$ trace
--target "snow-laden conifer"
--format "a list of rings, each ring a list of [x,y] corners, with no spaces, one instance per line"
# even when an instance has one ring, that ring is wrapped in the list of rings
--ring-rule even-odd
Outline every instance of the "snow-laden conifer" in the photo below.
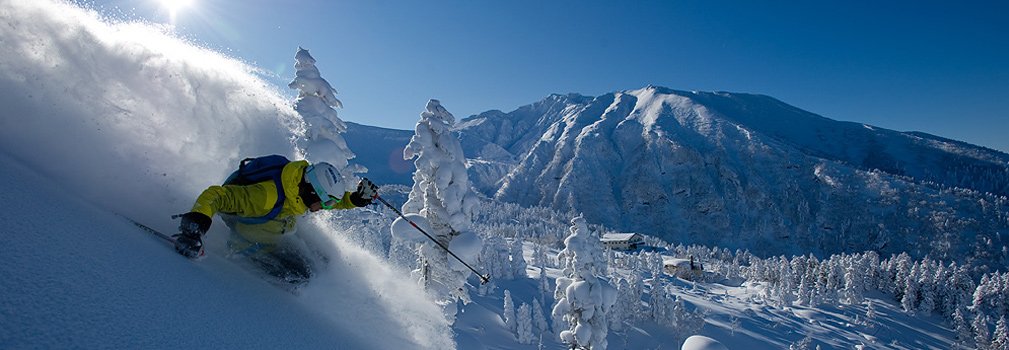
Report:
[[[649,302],[648,311],[650,312],[651,320],[660,325],[674,328],[675,324],[672,307],[675,300],[675,296],[671,294],[665,286],[659,283],[652,286],[649,290]]]
[[[971,325],[973,331],[975,347],[978,349],[989,349],[991,342],[991,333],[988,325],[990,317],[983,313],[977,313]]]
[[[495,277],[491,282],[492,283],[496,280],[511,280],[515,278],[510,262],[509,257],[508,244],[506,240],[496,235],[490,235],[485,239],[479,259],[483,271]]]
[[[615,331],[622,331],[624,328],[624,324],[627,323],[632,316],[634,311],[633,306],[633,302],[630,290],[629,284],[626,279],[621,278],[616,282],[617,293],[617,297],[615,302],[608,317],[610,324],[610,328]]]
[[[415,133],[404,150],[404,159],[413,159],[416,167],[413,178],[414,184],[402,211],[409,216],[414,215],[425,219],[430,235],[464,261],[475,262],[482,248],[481,240],[470,228],[477,209],[478,201],[469,184],[465,164],[465,158],[458,139],[450,130],[456,119],[436,100],[430,100],[415,128]],[[427,266],[427,271],[415,270],[415,274],[425,273],[417,278],[426,280],[428,289],[440,304],[445,306],[446,314],[453,320],[456,309],[455,304],[457,300],[467,304],[470,300],[465,284],[471,272],[462,262],[450,257],[444,249],[407,227],[396,234],[399,239],[406,240],[415,239],[420,245],[418,252],[420,266]],[[401,223],[402,219],[398,219],[394,226]]]
[[[511,294],[510,290],[505,289],[504,294],[503,303],[503,313],[502,317],[506,328],[511,332],[515,332],[517,328],[516,317],[516,312],[513,300]]]
[[[516,336],[519,343],[524,344],[532,344],[535,339],[533,328],[532,312],[529,304],[525,303],[522,303],[518,310],[516,317]]]
[[[947,304],[946,315],[951,317],[954,311],[960,309],[965,309],[971,306],[973,294],[976,288],[975,281],[969,276],[968,269],[964,266],[959,266],[952,262],[949,269],[952,271],[950,279],[942,284],[946,285],[945,293],[942,297]]]
[[[877,320],[878,315],[875,305],[871,300],[867,302],[865,315],[864,320],[865,318],[865,325],[869,328],[874,328]]]
[[[918,301],[919,282],[917,276],[919,273],[919,264],[914,264],[911,270],[905,279],[905,286],[901,303],[902,309],[906,312],[914,315],[917,309]]]
[[[542,304],[538,298],[533,300],[532,308],[533,316],[533,325],[537,335],[541,335],[549,330],[549,325],[547,321],[543,311]]]
[[[861,275],[857,269],[857,266],[849,266],[845,268],[844,281],[844,287],[842,294],[844,297],[842,301],[846,304],[857,304],[861,302],[863,298],[863,287],[860,280]]]
[[[541,265],[538,272],[537,285],[540,298],[545,298],[549,295],[550,291],[550,283],[548,278],[546,274],[546,267]]]
[[[971,324],[967,321],[967,317],[965,314],[965,309],[956,309],[952,316],[952,322],[956,341],[954,344],[960,347],[966,347],[973,342]]]
[[[509,244],[509,251],[511,275],[515,278],[526,278],[527,276],[526,270],[527,264],[523,256],[523,241],[517,238]]]
[[[349,166],[349,159],[353,159],[355,155],[348,147],[342,135],[346,130],[346,125],[338,116],[335,108],[342,108],[342,103],[335,96],[337,92],[321,74],[315,64],[315,60],[306,49],[300,48],[295,57],[296,77],[288,86],[299,91],[294,108],[302,117],[305,123],[304,135],[297,140],[304,158],[312,162],[328,162],[336,167],[347,181],[344,182],[348,190],[352,190],[357,183],[354,173],[365,172],[364,168],[358,165]]]
[[[1006,317],[1002,315],[996,324],[995,330],[992,335],[991,346],[992,349],[1005,349],[1009,348],[1009,329],[1007,323]]]
[[[555,295],[557,300],[552,312],[555,328],[560,330],[560,339],[569,346],[596,349],[605,349],[607,345],[606,337],[608,330],[606,315],[616,299],[616,291],[607,280],[593,273],[603,262],[599,260],[601,250],[599,240],[591,236],[585,220],[580,216],[573,219],[569,234],[565,241],[565,248],[559,255],[559,260],[564,262],[563,277],[558,277]]]

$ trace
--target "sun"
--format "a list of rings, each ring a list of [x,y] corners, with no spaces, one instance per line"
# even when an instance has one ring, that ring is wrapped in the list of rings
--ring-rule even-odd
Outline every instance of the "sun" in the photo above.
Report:
[[[174,23],[180,10],[181,10],[190,6],[194,3],[194,0],[158,0],[163,8],[168,12],[171,22]]]

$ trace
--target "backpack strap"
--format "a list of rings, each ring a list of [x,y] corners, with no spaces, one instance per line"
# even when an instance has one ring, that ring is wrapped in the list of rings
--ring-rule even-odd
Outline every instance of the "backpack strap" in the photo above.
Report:
[[[277,200],[270,212],[263,216],[257,217],[239,217],[238,221],[245,224],[251,225],[262,224],[270,221],[276,218],[282,210],[286,199],[285,193],[279,172],[273,179],[275,185],[277,190]]]
[[[238,170],[231,174],[224,183],[238,185],[249,185],[256,182],[250,182],[245,180],[268,176],[274,182],[277,192],[277,200],[270,212],[263,216],[257,217],[237,217],[237,221],[244,224],[253,225],[262,224],[270,221],[276,218],[282,210],[286,200],[286,196],[282,181],[283,170],[289,162],[286,157],[275,155],[256,158],[247,158],[241,161]],[[258,159],[267,159],[278,164],[272,166],[259,168],[250,172],[247,168],[248,163]],[[258,182],[266,181],[265,177],[264,179]]]

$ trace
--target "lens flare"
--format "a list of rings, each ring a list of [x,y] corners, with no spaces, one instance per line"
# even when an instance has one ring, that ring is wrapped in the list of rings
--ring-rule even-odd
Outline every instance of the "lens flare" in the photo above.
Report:
[[[164,9],[168,12],[170,19],[171,23],[175,23],[179,12],[184,9],[190,6],[194,3],[194,0],[158,0]]]

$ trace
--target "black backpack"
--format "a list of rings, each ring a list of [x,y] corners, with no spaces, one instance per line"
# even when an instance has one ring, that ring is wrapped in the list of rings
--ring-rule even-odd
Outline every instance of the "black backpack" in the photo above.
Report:
[[[286,198],[281,179],[282,170],[290,161],[286,157],[279,155],[270,155],[253,158],[247,158],[241,161],[238,169],[231,174],[224,182],[223,185],[249,185],[270,180],[274,181],[277,191],[277,201],[270,212],[263,216],[257,217],[239,217],[237,221],[247,224],[260,224],[265,223],[277,217],[282,209]]]

